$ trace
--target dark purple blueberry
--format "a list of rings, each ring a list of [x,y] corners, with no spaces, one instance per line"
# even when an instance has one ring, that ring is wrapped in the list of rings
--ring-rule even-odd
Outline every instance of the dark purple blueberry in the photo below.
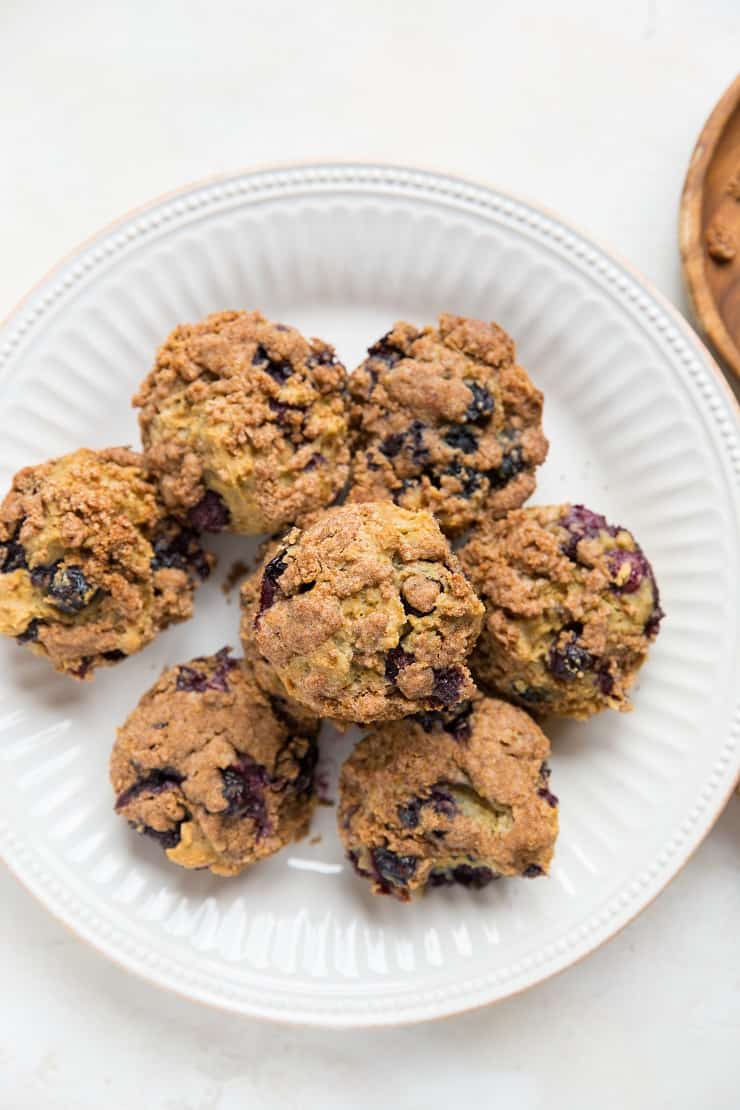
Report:
[[[127,657],[126,653],[118,649],[114,649],[102,653],[102,658],[109,662],[115,663]]]
[[[279,384],[285,384],[293,374],[293,366],[286,360],[270,360],[265,368],[266,372]]]
[[[397,806],[397,812],[399,821],[402,826],[409,829],[416,828],[419,823],[422,804],[422,800],[418,798],[414,798],[408,804]]]
[[[398,818],[402,826],[409,829],[418,827],[422,807],[431,806],[436,814],[450,818],[456,815],[458,808],[452,793],[444,784],[435,784],[430,790],[428,797],[422,798],[416,797],[406,804],[397,807]]]
[[[614,680],[607,666],[603,665],[599,670],[597,674],[597,682],[600,692],[606,697],[612,696],[614,686]]]
[[[51,564],[41,564],[31,568],[30,573],[31,582],[34,587],[45,592],[49,589],[55,572],[59,563],[53,563]]]
[[[415,661],[415,655],[406,652],[399,646],[389,650],[386,657],[385,670],[385,677],[390,682],[394,684],[400,671]]]
[[[558,523],[572,532],[577,532],[584,536],[593,537],[604,531],[611,535],[615,534],[620,530],[610,526],[603,515],[593,512],[581,504],[572,505]]]
[[[585,538],[594,538],[602,531],[614,537],[620,529],[609,524],[604,516],[593,512],[582,505],[572,505],[559,521],[560,525],[570,533],[568,541],[562,547],[563,552],[571,559],[576,560],[578,542]]]
[[[503,455],[502,461],[499,467],[485,472],[492,489],[499,489],[505,486],[518,474],[524,469],[526,464],[519,446],[515,446]]]
[[[557,808],[560,799],[552,793],[547,786],[542,786],[537,791],[538,796],[542,798],[553,808]]]
[[[292,375],[293,369],[290,363],[284,360],[272,359],[265,347],[259,344],[252,359],[252,364],[267,373],[280,384],[284,384]]]
[[[309,357],[307,361],[309,366],[321,365],[326,366],[336,366],[338,363],[336,356],[330,348],[325,348],[318,351],[314,351]]]
[[[299,768],[298,772],[291,785],[296,794],[304,796],[313,794],[315,773],[319,757],[318,745],[312,741],[308,745],[303,755],[297,760]]]
[[[91,667],[92,663],[92,656],[83,656],[78,667],[70,672],[71,674],[78,679],[84,679]]]
[[[463,422],[480,425],[487,424],[494,409],[494,399],[488,390],[476,382],[468,379],[465,384],[470,391],[473,398],[463,417]]]
[[[437,727],[444,729],[444,722],[442,714],[438,711],[433,710],[429,711],[422,711],[414,715],[414,719],[420,724],[425,732],[430,733]]]
[[[220,692],[229,692],[228,673],[238,666],[238,661],[230,657],[230,649],[226,647],[221,649],[215,654],[216,667],[211,675],[188,665],[179,665],[176,683],[176,690],[183,692],[203,693],[207,690],[216,690]],[[195,662],[206,660],[202,659]]]
[[[431,888],[446,885],[458,884],[466,888],[478,890],[483,888],[493,881],[501,876],[490,868],[483,866],[478,867],[465,864],[460,864],[450,870],[431,871],[428,880],[428,884]]]
[[[379,451],[387,458],[391,459],[397,457],[401,452],[419,468],[423,468],[428,460],[429,452],[424,442],[424,434],[427,426],[420,420],[413,420],[405,433],[393,433],[385,438],[378,447]]]
[[[245,755],[240,760],[221,771],[223,783],[222,791],[228,807],[223,811],[224,816],[238,818],[250,818],[255,822],[257,839],[269,832],[269,823],[265,798],[265,789],[269,783],[269,777],[264,767]]]
[[[411,442],[409,452],[414,463],[422,468],[428,460],[429,452],[424,442],[425,424],[419,420],[414,420],[409,427],[409,437]]]
[[[163,569],[179,569],[185,571],[193,570],[202,580],[210,575],[210,565],[198,541],[196,532],[189,529],[174,528],[153,540],[153,554],[150,565],[153,572]]]
[[[475,889],[481,889],[500,876],[491,869],[485,866],[481,866],[477,867],[466,864],[460,864],[454,868],[452,873],[454,882],[468,888]]]
[[[459,700],[460,692],[464,682],[464,673],[459,666],[452,666],[433,669],[434,678],[431,699],[434,703],[446,706],[453,705]]]
[[[436,870],[429,873],[427,880],[427,886],[430,888],[436,888],[444,886],[453,886],[454,880],[452,873],[446,870]]]
[[[375,359],[382,361],[389,367],[395,366],[399,361],[405,357],[404,352],[399,348],[390,342],[390,333],[388,333],[368,349],[368,355]]]
[[[315,587],[316,583],[315,581],[301,583],[297,588],[296,593],[299,594],[304,594],[311,591]]]
[[[264,612],[272,606],[279,591],[278,580],[287,568],[285,560],[287,550],[283,549],[265,566],[260,587],[260,602],[258,611],[255,617],[255,627],[257,627]]]
[[[454,425],[444,434],[444,440],[449,446],[466,454],[474,453],[478,447],[478,442],[476,436],[469,430],[461,425]]]
[[[581,677],[582,673],[593,668],[594,664],[594,657],[587,651],[579,645],[578,641],[583,629],[579,623],[575,622],[570,625],[566,625],[556,637],[547,657],[547,668],[557,678],[564,681],[572,681]],[[563,632],[567,633],[569,638],[564,645],[561,644]]]
[[[207,490],[203,498],[188,511],[188,519],[191,526],[199,531],[204,531],[216,533],[225,529],[230,524],[230,514],[229,510],[220,494],[213,490]]]
[[[118,796],[115,805],[116,810],[123,808],[136,798],[145,793],[153,795],[157,795],[163,792],[178,787],[185,777],[171,767],[152,769],[145,777],[138,780]]]
[[[543,873],[543,869],[537,864],[531,864],[526,867],[522,873],[523,877],[530,878],[540,877]]]
[[[618,549],[606,552],[607,564],[611,575],[615,580],[611,585],[612,591],[618,594],[629,594],[638,590],[644,578],[651,575],[651,569],[641,550],[631,551]],[[627,577],[620,585],[618,581],[624,573],[625,565],[627,569]]]
[[[238,666],[238,661],[230,656],[230,648],[224,647],[215,654],[216,667],[207,684],[208,688],[224,692],[228,692],[230,688],[228,680],[228,674]]]
[[[474,468],[468,467],[456,460],[455,460],[441,472],[442,476],[448,475],[458,479],[462,487],[462,496],[469,497],[481,486],[481,473]],[[435,481],[430,478],[433,484],[439,488],[440,484],[439,481]]]
[[[468,702],[465,708],[444,726],[446,731],[450,733],[459,743],[468,740],[471,735],[472,728],[470,719],[473,707],[471,702]]]
[[[138,825],[134,822],[130,822],[131,827],[141,834],[159,843],[163,850],[173,849],[179,844],[181,837],[179,825],[175,828],[171,830],[163,831],[156,830],[150,826],[144,825]]]
[[[38,638],[38,632],[40,625],[45,623],[35,618],[30,621],[25,630],[16,637],[16,642],[20,645],[28,643],[37,642]]]
[[[268,398],[268,406],[272,412],[276,414],[276,423],[281,426],[287,425],[288,421],[287,419],[291,406],[286,403],[277,401],[272,398]]]
[[[658,587],[650,564],[639,546],[636,551],[626,551],[618,549],[607,552],[607,561],[610,573],[616,579],[625,564],[629,566],[629,572],[624,584],[618,585],[615,581],[611,586],[612,591],[620,595],[635,592],[645,578],[649,580],[653,597],[653,610],[643,629],[645,635],[651,639],[658,633],[660,622],[665,615],[661,607]]]
[[[387,458],[393,458],[398,455],[404,445],[405,437],[405,433],[393,433],[385,438],[380,444],[378,450]]]
[[[442,784],[435,784],[431,789],[428,804],[431,804],[436,813],[451,819],[458,813],[458,807],[452,794],[448,788]]]
[[[21,569],[26,569],[27,565],[25,548],[19,543],[14,540],[10,540],[0,545],[0,573],[11,573],[16,570]]]
[[[70,615],[79,612],[91,603],[98,593],[98,589],[88,581],[81,567],[74,565],[64,566],[60,562],[51,566],[35,568],[31,574],[33,584],[44,591],[51,603],[62,612]]]
[[[644,634],[647,638],[651,639],[655,637],[659,630],[661,621],[666,616],[659,604],[653,610],[651,615],[646,622],[644,628]]]
[[[394,887],[405,887],[416,872],[418,860],[416,856],[400,855],[386,848],[374,848],[371,853],[373,864],[379,881],[383,884],[389,884]]]
[[[204,693],[208,685],[208,678],[206,674],[191,667],[186,665],[180,665],[178,668],[178,673],[176,681],[176,690],[183,692]]]
[[[289,414],[297,412],[301,414],[301,422],[303,419],[305,412],[302,406],[295,405],[269,398],[268,405],[270,411],[276,414],[276,423],[282,427],[289,426],[290,432],[296,432],[297,428],[296,420],[289,419]]]
[[[457,741],[462,742],[470,738],[471,732],[471,724],[470,719],[473,709],[472,702],[467,701],[453,717],[438,710],[423,711],[416,714],[413,718],[420,723],[425,732],[432,733],[436,728],[445,731],[454,737]]]

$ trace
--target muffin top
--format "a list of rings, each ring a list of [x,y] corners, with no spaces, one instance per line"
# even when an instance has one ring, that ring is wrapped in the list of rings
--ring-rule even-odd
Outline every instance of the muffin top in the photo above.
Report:
[[[388,503],[346,505],[323,513],[305,529],[292,529],[263,566],[256,613],[251,602],[254,591],[246,587],[242,633],[245,644],[252,640],[279,678],[288,694],[320,715],[348,721],[395,719],[416,711],[457,704],[473,690],[465,660],[479,632],[483,608],[469,586],[448,543],[430,513],[406,511]]]
[[[232,659],[227,648],[212,656],[198,658],[165,670],[156,684],[143,696],[118,733],[110,764],[111,783],[117,796],[116,809],[139,831],[160,843],[172,861],[188,868],[208,867],[217,874],[229,875],[274,852],[305,830],[313,804],[313,774],[317,756],[315,740],[319,722],[291,718],[257,686],[249,661]]]
[[[357,747],[341,769],[338,827],[351,861],[359,873],[373,881],[375,893],[390,893],[403,900],[424,887],[456,883],[477,888],[502,875],[542,876],[548,869],[558,828],[557,799],[549,789],[549,771],[545,763],[550,747],[547,737],[526,713],[504,702],[478,695],[454,712],[423,713],[405,720],[377,725]]]
[[[461,562],[487,609],[483,630],[472,664],[478,680],[533,711],[585,718],[605,708],[629,709],[627,693],[659,629],[662,612],[653,570],[631,532],[579,504],[524,508],[476,530],[460,552]]]
[[[451,315],[441,315],[438,328],[417,328],[401,321],[368,351],[368,357],[350,378],[349,388],[352,399],[353,459],[349,499],[356,501],[390,500],[408,510],[432,510],[446,535],[458,534],[485,516],[500,516],[522,504],[535,488],[535,469],[546,458],[547,444],[541,425],[543,397],[515,360],[514,342],[497,324]]]
[[[202,552],[195,532],[182,527],[169,516],[141,456],[123,447],[95,451],[86,449],[19,471],[0,508],[0,631],[30,645],[36,653],[47,655],[57,668],[79,678],[90,676],[97,666],[110,664],[140,649],[164,626],[191,615],[194,584],[210,572],[210,558]]]
[[[214,313],[198,323],[179,325],[159,350],[154,367],[134,397],[148,462],[159,478],[164,499],[171,511],[187,516],[195,527],[216,531],[227,529],[246,534],[271,533],[330,503],[345,485],[348,471],[346,372],[330,345],[318,339],[307,340],[297,329],[268,321],[260,312],[229,312]]]

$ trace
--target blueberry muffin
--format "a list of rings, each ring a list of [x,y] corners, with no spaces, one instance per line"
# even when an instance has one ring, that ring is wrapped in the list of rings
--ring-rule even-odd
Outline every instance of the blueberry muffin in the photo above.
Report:
[[[172,512],[187,517],[194,527],[215,531],[225,529],[245,534],[272,533],[297,521],[304,514],[330,504],[345,485],[348,473],[346,372],[329,345],[318,339],[307,340],[294,328],[269,322],[258,312],[221,312],[175,329],[158,352],[155,365],[133,400],[140,409],[140,426],[149,464],[158,476],[165,503]]]
[[[338,828],[349,859],[358,874],[372,882],[375,894],[390,894],[403,901],[426,888],[455,883],[478,889],[502,875],[534,878],[548,872],[558,829],[558,798],[549,790],[549,770],[545,762],[550,750],[548,739],[527,714],[508,703],[478,696],[456,710],[427,713],[376,727],[357,747],[341,769]]]
[[[327,511],[307,527],[290,530],[262,568],[256,611],[252,602],[254,589],[245,588],[242,635],[246,651],[251,644],[271,667],[287,694],[320,716],[362,722],[399,718],[414,712],[453,706],[468,697],[473,689],[466,659],[480,631],[483,607],[473,593],[436,522],[428,512],[408,512],[387,502],[343,506]]]
[[[486,607],[485,625],[470,665],[479,683],[536,712],[584,719],[606,708],[629,710],[628,692],[658,632],[662,614],[656,582],[650,564],[631,533],[580,505],[524,508],[476,530],[460,552],[461,562]]]
[[[401,321],[368,351],[368,358],[350,378],[351,416],[354,441],[350,501],[391,500],[408,510],[432,510],[446,535],[456,536],[485,515],[498,517],[521,505],[535,489],[535,469],[546,457],[548,445],[541,428],[543,397],[515,360],[513,340],[496,324],[450,315],[441,315],[438,328],[419,329]]]
[[[15,637],[37,654],[48,657],[56,669],[80,679],[91,677],[96,667],[112,664],[142,648],[167,626],[190,617],[195,583],[209,574],[211,559],[203,553],[196,534],[169,517],[141,456],[123,447],[96,451],[86,449],[19,471],[0,508],[0,633]]]
[[[208,868],[217,875],[233,876],[257,861],[270,855],[306,833],[315,801],[313,788],[318,722],[293,718],[279,701],[270,699],[257,687],[250,662],[233,659],[226,648],[216,654],[165,670],[157,683],[144,696],[119,731],[110,762],[110,777],[116,797],[115,809],[139,832],[158,842],[171,861],[187,868]]]

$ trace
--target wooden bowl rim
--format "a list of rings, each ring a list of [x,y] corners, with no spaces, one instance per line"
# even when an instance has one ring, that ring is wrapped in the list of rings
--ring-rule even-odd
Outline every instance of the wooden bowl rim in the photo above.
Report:
[[[695,146],[689,164],[681,196],[679,226],[679,239],[683,274],[690,301],[698,323],[707,338],[734,374],[740,379],[740,349],[728,331],[718,310],[714,295],[706,278],[702,220],[702,211],[706,174],[728,121],[740,104],[740,74],[725,91],[706,121]]]

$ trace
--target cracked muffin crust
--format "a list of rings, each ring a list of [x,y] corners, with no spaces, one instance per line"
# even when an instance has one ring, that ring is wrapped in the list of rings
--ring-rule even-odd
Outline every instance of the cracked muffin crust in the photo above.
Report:
[[[338,829],[349,859],[358,875],[370,880],[375,894],[390,894],[403,901],[426,888],[455,883],[478,889],[502,875],[536,877],[548,871],[558,830],[558,800],[549,788],[549,771],[545,762],[551,748],[545,735],[526,713],[504,702],[477,695],[454,712],[421,713],[409,719],[377,726],[357,747],[341,769]]]
[[[245,534],[271,533],[296,522],[302,515],[330,504],[345,485],[348,473],[346,372],[330,345],[318,339],[307,340],[295,328],[269,322],[260,312],[231,311],[213,314],[198,323],[179,325],[160,348],[154,366],[132,401],[140,411],[140,427],[149,464],[158,476],[166,505],[175,513],[187,516],[194,527],[212,531],[229,530]]]
[[[141,649],[169,624],[191,617],[195,583],[208,575],[212,560],[200,548],[197,535],[168,516],[141,456],[123,447],[96,451],[84,449],[18,472],[0,508],[0,633],[15,637],[37,654],[48,657],[56,669],[78,678],[91,677],[96,667],[109,665]]]
[[[352,401],[353,457],[349,501],[391,500],[407,510],[426,509],[435,514],[443,531],[451,537],[462,532],[486,514],[497,517],[522,504],[535,489],[535,468],[545,460],[548,445],[541,428],[543,397],[515,360],[514,341],[496,324],[450,315],[440,315],[438,328],[417,328],[402,321],[368,350],[368,357],[348,380]]]
[[[420,710],[452,706],[469,696],[473,688],[466,660],[479,632],[483,611],[437,523],[428,512],[408,512],[389,503],[347,505],[324,512],[306,528],[289,531],[262,568],[257,609],[250,602],[254,589],[248,586],[243,595],[242,636],[246,650],[252,642],[283,685],[288,695],[322,717],[361,722],[399,718]]]
[[[525,508],[475,531],[460,552],[461,562],[487,609],[483,630],[470,664],[477,681],[537,713],[586,718],[606,708],[629,710],[628,692],[658,632],[662,613],[653,569],[631,533],[580,505],[566,505]]]
[[[110,761],[110,779],[116,795],[115,809],[139,832],[159,842],[171,861],[187,868],[208,868],[217,875],[234,875],[306,833],[315,803],[313,783],[317,755],[316,736],[319,723],[306,717],[296,721],[278,699],[271,699],[257,687],[249,661],[233,659],[226,647],[214,656],[197,658],[164,671],[158,682],[144,695],[119,732]]]

